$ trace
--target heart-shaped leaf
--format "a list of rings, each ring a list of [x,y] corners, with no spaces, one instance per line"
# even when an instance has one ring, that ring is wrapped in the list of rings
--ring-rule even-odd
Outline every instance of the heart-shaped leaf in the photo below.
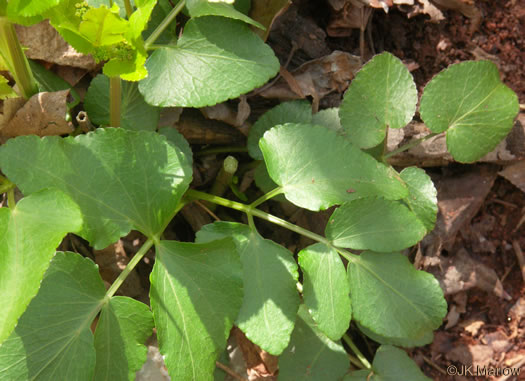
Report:
[[[85,222],[79,234],[98,248],[103,248],[125,235],[132,229],[139,230],[150,238],[159,235],[168,223],[191,179],[191,164],[179,149],[167,142],[165,136],[145,131],[131,131],[123,129],[107,128],[73,138],[24,136],[10,140],[0,148],[0,168],[27,195],[47,187],[58,188],[71,197],[80,207]]]
[[[55,190],[46,190],[21,199],[14,208],[0,208],[0,299],[2,303],[0,310],[0,344],[6,339],[15,327],[16,323],[32,299],[37,293],[45,272],[56,249],[66,233],[79,231],[83,222],[77,205],[63,193]]]
[[[156,49],[145,63],[149,76],[140,82],[139,89],[148,103],[158,106],[201,107],[213,105],[238,96],[262,85],[279,71],[279,63],[270,47],[266,45],[242,22],[220,17],[208,16],[189,20],[185,26],[183,34],[175,47]]]
[[[151,278],[150,296],[161,352],[165,357],[165,362],[172,380],[213,380],[213,373],[217,357],[225,349],[228,336],[241,306],[243,293],[242,288],[241,262],[235,246],[231,239],[227,238],[222,240],[203,244],[184,243],[172,241],[161,241],[157,248],[156,259]]]
[[[468,61],[452,65],[432,79],[425,88],[420,102],[420,115],[428,128],[437,133],[446,131],[447,137],[447,147],[452,156],[459,162],[474,162],[495,148],[498,144],[509,132],[512,128],[514,119],[519,111],[519,103],[516,95],[512,90],[502,83],[496,65],[488,61]]]
[[[414,245],[424,237],[426,230],[421,221],[404,205],[398,201],[387,200],[380,198],[363,198],[344,203],[332,215],[326,227],[326,235],[336,246],[362,250],[371,250],[383,252],[388,252],[394,250],[401,250]]]
[[[314,244],[300,251],[298,255],[299,264],[303,272],[303,295],[305,304],[317,325],[317,328],[332,340],[339,340],[348,329],[351,317],[351,307],[348,281],[345,268],[336,251],[323,244]]]
[[[271,178],[282,188],[286,198],[298,206],[315,211],[358,198],[376,195],[395,200],[404,197],[408,194],[407,188],[393,169],[384,165],[362,151],[336,132],[320,126],[304,124],[285,124],[273,128],[265,133],[259,144]]]
[[[360,148],[371,148],[381,143],[386,135],[387,128],[402,128],[410,122],[416,110],[417,98],[417,90],[411,74],[402,62],[390,53],[386,52],[374,57],[359,71],[346,92],[339,111],[342,125],[350,140]]]
[[[133,82],[122,81],[121,106],[121,127],[126,129],[135,130],[144,130],[155,131],[158,125],[160,114],[160,108],[152,106],[146,103],[138,90],[138,84]],[[109,107],[110,103],[109,94],[109,78],[104,75],[97,75],[91,82],[84,100],[84,105],[90,119],[95,124],[108,126],[110,122],[110,112]]]

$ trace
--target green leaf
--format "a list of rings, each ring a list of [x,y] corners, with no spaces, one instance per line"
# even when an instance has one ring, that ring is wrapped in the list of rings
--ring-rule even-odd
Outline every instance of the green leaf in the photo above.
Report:
[[[61,0],[59,5],[47,11],[45,15],[49,20],[51,24],[72,47],[79,52],[86,54],[92,53],[94,49],[93,44],[84,36],[80,33],[79,28],[81,21],[82,23],[81,13],[75,5],[80,2],[77,0]]]
[[[391,199],[398,199],[407,196],[407,188],[393,169],[378,162],[369,155],[361,151],[346,139],[335,132],[324,127],[304,124],[288,124],[275,127],[265,133],[259,144],[267,166],[268,172],[273,180],[282,187],[286,198],[298,206],[315,211],[358,198],[376,195]]]
[[[75,89],[67,82],[63,79],[54,73],[48,70],[40,64],[32,60],[28,60],[30,67],[34,77],[38,84],[39,90],[41,92],[55,92],[63,90],[70,90],[70,94],[74,97],[74,101],[68,104],[69,109],[79,104],[81,99],[79,95]]]
[[[170,0],[158,0],[151,14],[146,30],[143,31],[142,36],[145,41],[161,23],[165,19],[169,13],[173,8],[169,1]],[[176,22],[171,22],[156,40],[154,44],[168,44],[175,40],[176,40]]]
[[[363,370],[349,374],[343,381],[397,381],[401,380],[418,381],[431,381],[431,379],[425,376],[414,361],[409,357],[405,351],[388,345],[384,345],[379,347],[374,358],[372,366],[372,370]]]
[[[270,177],[267,171],[266,165],[262,161],[257,167],[254,174],[254,178],[256,186],[264,193],[268,193],[278,187],[278,186]],[[283,194],[279,194],[272,198],[272,199],[276,201],[287,201]]]
[[[193,154],[190,146],[188,142],[181,133],[177,131],[176,127],[164,127],[159,129],[158,133],[165,136],[169,142],[177,147],[184,155],[190,163],[192,162]]]
[[[201,242],[226,237],[232,237],[240,253],[243,267],[244,299],[236,324],[245,334],[248,339],[273,355],[279,355],[287,347],[293,329],[297,311],[300,302],[296,287],[298,277],[297,266],[290,251],[270,240],[264,239],[256,232],[251,230],[248,226],[236,223],[218,222],[203,227],[197,234],[197,241]]]
[[[410,167],[401,171],[400,175],[403,180],[408,185],[409,195],[405,200],[410,208],[424,225],[427,231],[427,232],[432,231],[435,225],[438,210],[437,203],[437,192],[431,179],[424,170],[416,167]]]
[[[213,105],[238,96],[260,86],[277,73],[279,69],[279,63],[270,47],[266,45],[243,23],[221,17],[208,16],[189,20],[186,25],[182,36],[175,47],[156,49],[145,64],[149,74],[139,85],[139,89],[148,103],[159,106],[201,107]]]
[[[18,320],[33,297],[37,294],[42,278],[57,247],[66,233],[80,230],[82,221],[79,209],[64,193],[53,190],[46,190],[27,197],[18,202],[15,208],[0,208],[0,298],[2,305],[0,312],[0,343],[6,339],[15,327]]]
[[[96,351],[96,362],[94,380],[129,381],[135,380],[136,373],[147,359],[147,349],[144,343],[152,334],[154,324],[152,314],[148,306],[129,297],[115,296],[102,309],[95,333],[94,343]]]
[[[313,114],[311,123],[314,124],[323,126],[327,128],[335,131],[342,134],[346,134],[341,125],[339,114],[339,108],[330,108],[322,110],[314,114]]]
[[[326,237],[331,240],[335,246],[363,250],[371,250],[383,252],[388,252],[394,250],[401,250],[414,245],[422,239],[426,233],[426,229],[420,220],[404,205],[398,201],[387,200],[380,198],[363,198],[344,203],[332,215],[326,227]]]
[[[393,345],[405,347],[410,348],[418,346],[423,346],[432,343],[434,336],[433,331],[425,331],[421,333],[418,337],[414,338],[392,338],[386,337],[376,334],[370,330],[357,323],[357,326],[361,332],[370,338],[378,343],[383,344]]]
[[[354,320],[377,335],[392,339],[419,339],[430,331],[437,329],[441,324],[447,310],[447,305],[438,282],[432,275],[423,271],[416,270],[406,257],[398,253],[384,253],[364,252],[350,263],[348,267],[348,273],[353,315]]]
[[[304,302],[310,313],[317,324],[317,328],[332,340],[339,340],[349,327],[351,316],[351,305],[349,293],[349,287],[345,267],[336,251],[323,244],[318,243],[310,246],[300,251],[298,256],[299,264],[303,273],[303,294]]]
[[[191,180],[192,169],[190,161],[180,150],[166,141],[165,137],[151,132],[109,128],[98,129],[94,132],[72,138],[24,136],[11,139],[0,148],[0,168],[26,195],[48,187],[58,188],[71,197],[79,205],[85,222],[79,234],[98,249],[104,248],[126,234],[132,229],[138,230],[149,237],[157,237],[170,221],[179,201]]]
[[[161,241],[157,248],[156,259],[151,278],[150,298],[155,320],[161,353],[165,355],[165,362],[172,380],[213,380],[213,374],[217,357],[225,348],[227,339],[242,302],[241,262],[231,238],[204,244],[183,243],[172,241]]]
[[[92,381],[95,365],[95,352],[90,325],[104,303],[105,288],[96,266],[91,260],[74,253],[57,253],[45,275],[39,293],[31,302],[11,336],[0,345],[0,381],[26,380],[53,381],[58,380]]]
[[[130,130],[143,130],[156,131],[160,116],[160,108],[152,106],[146,103],[138,90],[138,83],[122,81],[121,104],[121,127]],[[85,97],[84,105],[90,119],[94,123],[100,125],[109,125],[110,121],[110,113],[109,106],[110,102],[109,95],[109,78],[104,75],[97,75],[91,82]]]
[[[284,102],[264,113],[250,129],[247,142],[247,146],[250,156],[256,160],[263,160],[263,155],[259,147],[259,141],[266,131],[277,125],[288,123],[310,123],[312,119],[311,105],[306,101],[301,100],[297,101]]]
[[[415,112],[418,98],[415,84],[409,71],[401,61],[390,53],[386,52],[374,57],[359,71],[346,92],[340,108],[340,114],[342,125],[351,141],[360,148],[371,148],[382,142],[385,138],[387,128],[402,128],[410,122]]]
[[[219,16],[239,20],[257,27],[264,30],[264,26],[242,13],[238,11],[230,4],[222,2],[211,2],[208,0],[187,0],[186,5],[187,8],[191,17],[194,18],[205,16]]]
[[[11,15],[16,16],[28,17],[37,16],[41,14],[47,10],[59,4],[60,0],[9,0],[7,4],[7,8],[8,16],[11,17]]]
[[[132,14],[129,19],[130,29],[132,39],[137,39],[141,37],[142,33],[146,28],[147,26],[154,8],[158,0],[135,0],[135,4],[136,10]]]
[[[314,380],[333,381],[341,379],[348,370],[349,364],[347,355],[342,345],[338,342],[333,342],[320,331],[310,317],[304,305],[299,310],[296,325],[289,345],[280,358],[279,363],[279,381]]]
[[[17,97],[18,96],[14,90],[9,85],[8,81],[4,76],[0,75],[0,100]]]
[[[79,32],[89,41],[95,46],[103,46],[116,44],[125,40],[124,36],[128,30],[129,26],[128,21],[119,17],[118,12],[118,8],[115,4],[114,7],[110,8],[103,6],[99,8],[89,8],[82,18],[82,21],[79,26]]]
[[[421,99],[420,112],[421,117],[429,129],[436,133],[447,131],[447,147],[454,159],[460,162],[474,162],[495,148],[500,141],[509,133],[512,128],[514,119],[519,111],[519,105],[517,96],[513,91],[501,82],[496,65],[488,61],[468,61],[452,65],[432,79],[425,88]]]

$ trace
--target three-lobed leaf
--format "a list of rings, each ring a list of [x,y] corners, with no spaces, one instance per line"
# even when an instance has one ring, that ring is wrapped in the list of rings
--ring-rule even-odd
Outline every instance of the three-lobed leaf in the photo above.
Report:
[[[303,304],[299,309],[296,324],[288,348],[284,351],[279,360],[279,380],[285,381],[306,380],[340,380],[348,370],[349,366],[348,357],[341,343],[332,341],[319,330],[315,323],[309,315],[306,308]]]
[[[335,246],[363,250],[370,250],[384,252],[395,250],[401,250],[414,245],[423,238],[426,233],[425,227],[412,211],[398,201],[389,200],[373,197],[369,197],[346,202],[334,211],[327,225],[325,235]]]
[[[317,324],[317,328],[332,340],[339,340],[348,329],[351,317],[351,305],[348,280],[345,267],[336,251],[326,245],[318,243],[301,250],[298,255],[298,261],[303,273],[303,294],[304,302],[314,320]]]
[[[514,119],[519,111],[519,104],[516,94],[509,88],[501,82],[497,66],[489,61],[468,61],[452,65],[432,79],[427,85],[421,98],[420,114],[427,127],[433,132],[438,133],[446,131],[447,148],[455,160],[462,162],[472,162],[477,160],[494,149],[497,145],[509,132],[512,128]]]
[[[266,45],[242,22],[214,16],[208,16],[191,19],[187,22],[182,36],[175,47],[157,48],[145,63],[149,76],[140,82],[139,89],[149,104],[161,106],[201,107],[213,105],[238,96],[263,84],[279,71],[279,63],[270,47]]]
[[[290,251],[270,240],[262,238],[256,231],[252,231],[248,226],[237,223],[218,222],[203,227],[197,234],[197,242],[204,242],[225,237],[233,237],[241,258],[243,270],[244,297],[242,306],[235,324],[243,331],[250,340],[271,354],[278,355],[287,347],[293,329],[298,307],[300,302],[296,287],[298,277],[297,266]]]
[[[144,130],[155,131],[159,122],[160,114],[160,108],[147,104],[138,90],[138,83],[123,81],[121,93],[121,127],[126,129],[135,130]],[[84,103],[85,109],[91,121],[96,124],[101,125],[109,125],[110,121],[110,111],[109,107],[110,103],[109,90],[110,86],[108,77],[104,75],[100,74],[92,80],[85,97]]]
[[[89,241],[97,248],[104,248],[133,229],[139,230],[150,238],[159,235],[171,219],[180,199],[190,183],[192,171],[190,161],[177,147],[167,142],[165,137],[158,134],[142,131],[135,132],[123,129],[107,128],[73,138],[48,137],[41,139],[35,136],[25,136],[10,140],[0,148],[0,168],[27,195],[48,187],[59,189],[68,195],[79,205],[84,221],[80,235]]]
[[[298,206],[315,211],[362,197],[379,196],[394,200],[405,197],[408,193],[406,186],[392,168],[386,166],[360,150],[349,141],[334,131],[324,127],[307,124],[285,124],[273,128],[265,133],[259,143],[270,177],[281,187],[286,198]]]
[[[420,340],[425,335],[439,327],[447,311],[447,305],[438,282],[432,275],[423,271],[416,270],[406,257],[398,253],[385,253],[365,252],[349,263],[348,270],[353,319],[377,335],[392,339],[401,339]]]
[[[398,58],[389,53],[385,52],[374,57],[365,65],[361,69],[351,83],[344,96],[339,112],[342,125],[350,140],[360,148],[371,148],[381,143],[385,139],[387,128],[402,128],[410,122],[415,112],[418,97],[416,87],[410,72]]]
[[[362,370],[354,372],[345,377],[343,381],[397,381],[401,380],[420,381],[430,381],[430,379],[423,374],[415,362],[409,357],[405,351],[389,345],[382,345],[377,350],[374,358],[371,370]]]
[[[0,344],[6,339],[15,327],[18,320],[33,297],[37,294],[42,278],[57,247],[66,233],[79,231],[83,223],[79,208],[71,199],[61,192],[54,190],[45,190],[24,198],[18,202],[14,208],[0,208],[0,298],[2,305],[0,312]]]
[[[185,243],[173,241],[161,241],[156,247],[156,260],[151,276],[151,284],[150,295],[161,353],[165,355],[165,363],[173,380],[212,380],[215,361],[226,345],[226,341],[241,306],[243,294],[241,266],[241,262],[235,246],[230,237],[222,240],[203,244]]]

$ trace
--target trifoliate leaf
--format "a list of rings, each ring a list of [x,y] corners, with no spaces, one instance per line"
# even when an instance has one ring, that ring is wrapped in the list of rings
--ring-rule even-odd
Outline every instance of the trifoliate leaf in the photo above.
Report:
[[[356,75],[345,94],[339,111],[342,125],[351,141],[360,148],[370,148],[376,146],[384,140],[387,128],[402,128],[410,122],[415,112],[417,101],[417,90],[411,74],[402,62],[390,53],[386,52],[372,58]]]
[[[95,367],[95,352],[90,325],[104,304],[105,289],[97,267],[91,260],[74,253],[57,253],[46,272],[38,295],[33,299],[10,337],[0,345],[0,381],[25,380],[54,381],[59,380],[92,381]]]
[[[24,198],[13,208],[0,208],[0,298],[2,305],[0,312],[0,343],[6,339],[15,327],[18,320],[32,299],[37,293],[43,276],[56,249],[66,233],[79,231],[83,222],[77,205],[63,193],[55,190],[45,190]]]
[[[259,147],[259,141],[266,131],[277,125],[288,123],[310,123],[312,119],[311,105],[306,101],[299,100],[299,101],[284,102],[264,113],[250,129],[247,142],[247,146],[250,156],[256,160],[263,160],[263,155]]]
[[[279,361],[279,380],[285,381],[308,380],[314,381],[315,380],[340,380],[348,370],[349,364],[347,355],[342,345],[338,342],[333,342],[320,331],[308,313],[306,308],[303,304],[299,310],[295,328],[289,346],[282,354]]]
[[[419,339],[430,331],[437,329],[440,325],[447,312],[447,305],[438,282],[433,275],[423,271],[416,270],[406,257],[398,253],[384,253],[364,252],[357,258],[351,261],[348,266],[348,274],[353,315],[353,319],[366,328],[376,334],[386,338],[401,339]]]
[[[85,223],[79,234],[97,248],[103,248],[125,235],[133,228],[151,238],[160,234],[168,223],[191,179],[191,164],[181,151],[166,141],[165,137],[151,132],[109,128],[98,129],[94,132],[72,138],[24,136],[11,139],[0,148],[0,168],[27,195],[48,187],[58,188],[71,197],[80,207]]]
[[[402,350],[389,345],[382,345],[378,349],[374,358],[371,370],[362,370],[352,373],[345,377],[343,381],[398,381],[402,380],[417,381],[431,381],[431,379],[425,376],[414,361],[408,356],[406,352]]]
[[[156,259],[151,278],[150,298],[156,324],[161,353],[165,356],[165,362],[172,380],[213,380],[213,373],[218,356],[225,348],[227,339],[242,302],[243,295],[241,265],[238,253],[231,239],[227,238],[222,240],[203,244],[184,243],[172,241],[161,241],[157,248]]]
[[[301,250],[298,256],[299,264],[303,273],[303,296],[305,304],[317,325],[317,328],[332,340],[339,340],[348,329],[351,317],[351,307],[348,281],[345,268],[336,251],[323,244],[318,243]]]
[[[291,252],[274,242],[263,238],[256,232],[251,230],[248,226],[236,223],[218,222],[203,227],[197,234],[197,242],[204,242],[225,237],[232,237],[240,253],[243,267],[244,298],[242,307],[237,318],[236,324],[246,335],[248,339],[273,355],[279,355],[288,345],[293,328],[299,303],[299,298],[296,287],[298,277],[297,266]]]
[[[264,30],[264,26],[242,13],[236,10],[233,5],[222,2],[214,2],[207,0],[187,0],[186,5],[187,8],[191,17],[194,18],[205,16],[219,16],[239,20],[257,27]]]
[[[238,96],[260,86],[277,73],[279,69],[279,63],[269,46],[265,45],[248,27],[241,22],[220,17],[207,16],[189,20],[186,25],[182,36],[175,47],[156,49],[145,64],[149,74],[139,85],[139,89],[149,104],[161,106],[201,107],[213,105]]]
[[[121,93],[121,127],[126,129],[135,130],[143,130],[156,131],[160,115],[160,109],[146,103],[138,90],[138,86],[136,83],[123,81]],[[94,123],[100,125],[109,125],[110,121],[110,113],[109,106],[110,102],[109,95],[109,78],[104,75],[98,75],[92,80],[85,97],[84,105],[90,119]]]
[[[437,204],[437,192],[431,179],[424,170],[416,167],[410,167],[401,171],[400,175],[403,180],[408,185],[409,195],[405,200],[410,208],[424,225],[427,231],[428,232],[432,231],[436,221],[438,209]]]
[[[94,380],[135,381],[136,373],[147,359],[147,349],[144,343],[152,334],[154,324],[152,314],[148,306],[128,297],[117,296],[112,298],[102,309],[95,332],[94,343],[96,351],[96,362]]]
[[[382,164],[350,143],[347,139],[324,127],[305,124],[288,124],[275,127],[265,133],[259,143],[270,177],[282,188],[287,199],[298,206],[315,211],[358,198],[376,195],[391,199],[404,198],[408,193],[407,188],[393,169]]]
[[[401,250],[414,245],[424,237],[426,230],[421,221],[404,205],[398,201],[387,200],[380,198],[363,198],[344,203],[332,215],[326,227],[326,235],[335,246],[363,250],[371,250],[383,252],[388,252],[394,250]]]
[[[446,131],[447,148],[456,161],[463,162],[474,162],[495,148],[500,141],[509,133],[513,125],[513,121],[519,110],[518,98],[514,92],[501,82],[496,65],[488,61],[468,61],[452,65],[432,79],[425,88],[421,99],[420,112],[421,117],[429,129],[437,133]]]

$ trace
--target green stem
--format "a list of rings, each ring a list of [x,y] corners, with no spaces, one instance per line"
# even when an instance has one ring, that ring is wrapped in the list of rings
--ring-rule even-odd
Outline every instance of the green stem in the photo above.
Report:
[[[168,26],[176,17],[180,12],[183,8],[185,6],[186,0],[180,0],[179,2],[157,27],[147,39],[144,46],[147,51],[149,48],[156,40]]]
[[[347,353],[347,355],[349,359],[352,364],[360,369],[364,369],[365,367],[357,358]]]
[[[124,2],[127,18],[128,18],[128,20],[133,12],[133,8],[132,8],[130,0],[124,0]]]
[[[112,297],[125,280],[129,274],[141,260],[147,252],[153,245],[157,239],[155,240],[150,238],[145,242],[135,255],[130,261],[125,268],[119,275],[116,280],[115,280],[107,291],[105,297],[108,301]]]
[[[114,77],[110,77],[110,126],[115,127],[120,127],[121,117],[121,82],[120,77],[116,76]]]
[[[14,188],[12,188],[7,191],[8,205],[11,210],[14,210],[16,204],[14,192]]]
[[[13,25],[6,17],[0,17],[0,54],[5,62],[9,70],[13,76],[17,84],[22,97],[28,99],[35,94],[38,93],[38,86],[30,69],[28,61],[23,52]]]
[[[370,363],[357,347],[348,335],[349,334],[345,334],[343,337],[344,340],[355,354],[359,360],[367,369],[371,369],[372,367]]]
[[[10,190],[15,188],[17,186],[5,177],[1,175],[0,176],[0,194],[7,192]]]
[[[250,205],[251,208],[254,208],[268,200],[278,195],[279,194],[283,193],[282,187],[278,187],[265,194],[256,200],[252,203]]]
[[[252,215],[295,232],[316,241],[324,244],[336,250],[337,252],[348,260],[354,262],[358,260],[358,256],[346,250],[335,247],[331,242],[331,241],[322,236],[296,225],[270,214],[254,208],[252,206],[236,202],[203,192],[202,192],[191,189],[186,192],[185,196],[189,199],[200,199],[233,209],[241,211],[249,215]]]
[[[424,141],[434,137],[438,135],[440,133],[432,133],[430,134],[425,136],[421,138],[412,140],[406,144],[402,146],[397,149],[390,152],[384,155],[384,159],[390,158],[391,157],[397,154],[405,151],[413,147],[418,145]]]

